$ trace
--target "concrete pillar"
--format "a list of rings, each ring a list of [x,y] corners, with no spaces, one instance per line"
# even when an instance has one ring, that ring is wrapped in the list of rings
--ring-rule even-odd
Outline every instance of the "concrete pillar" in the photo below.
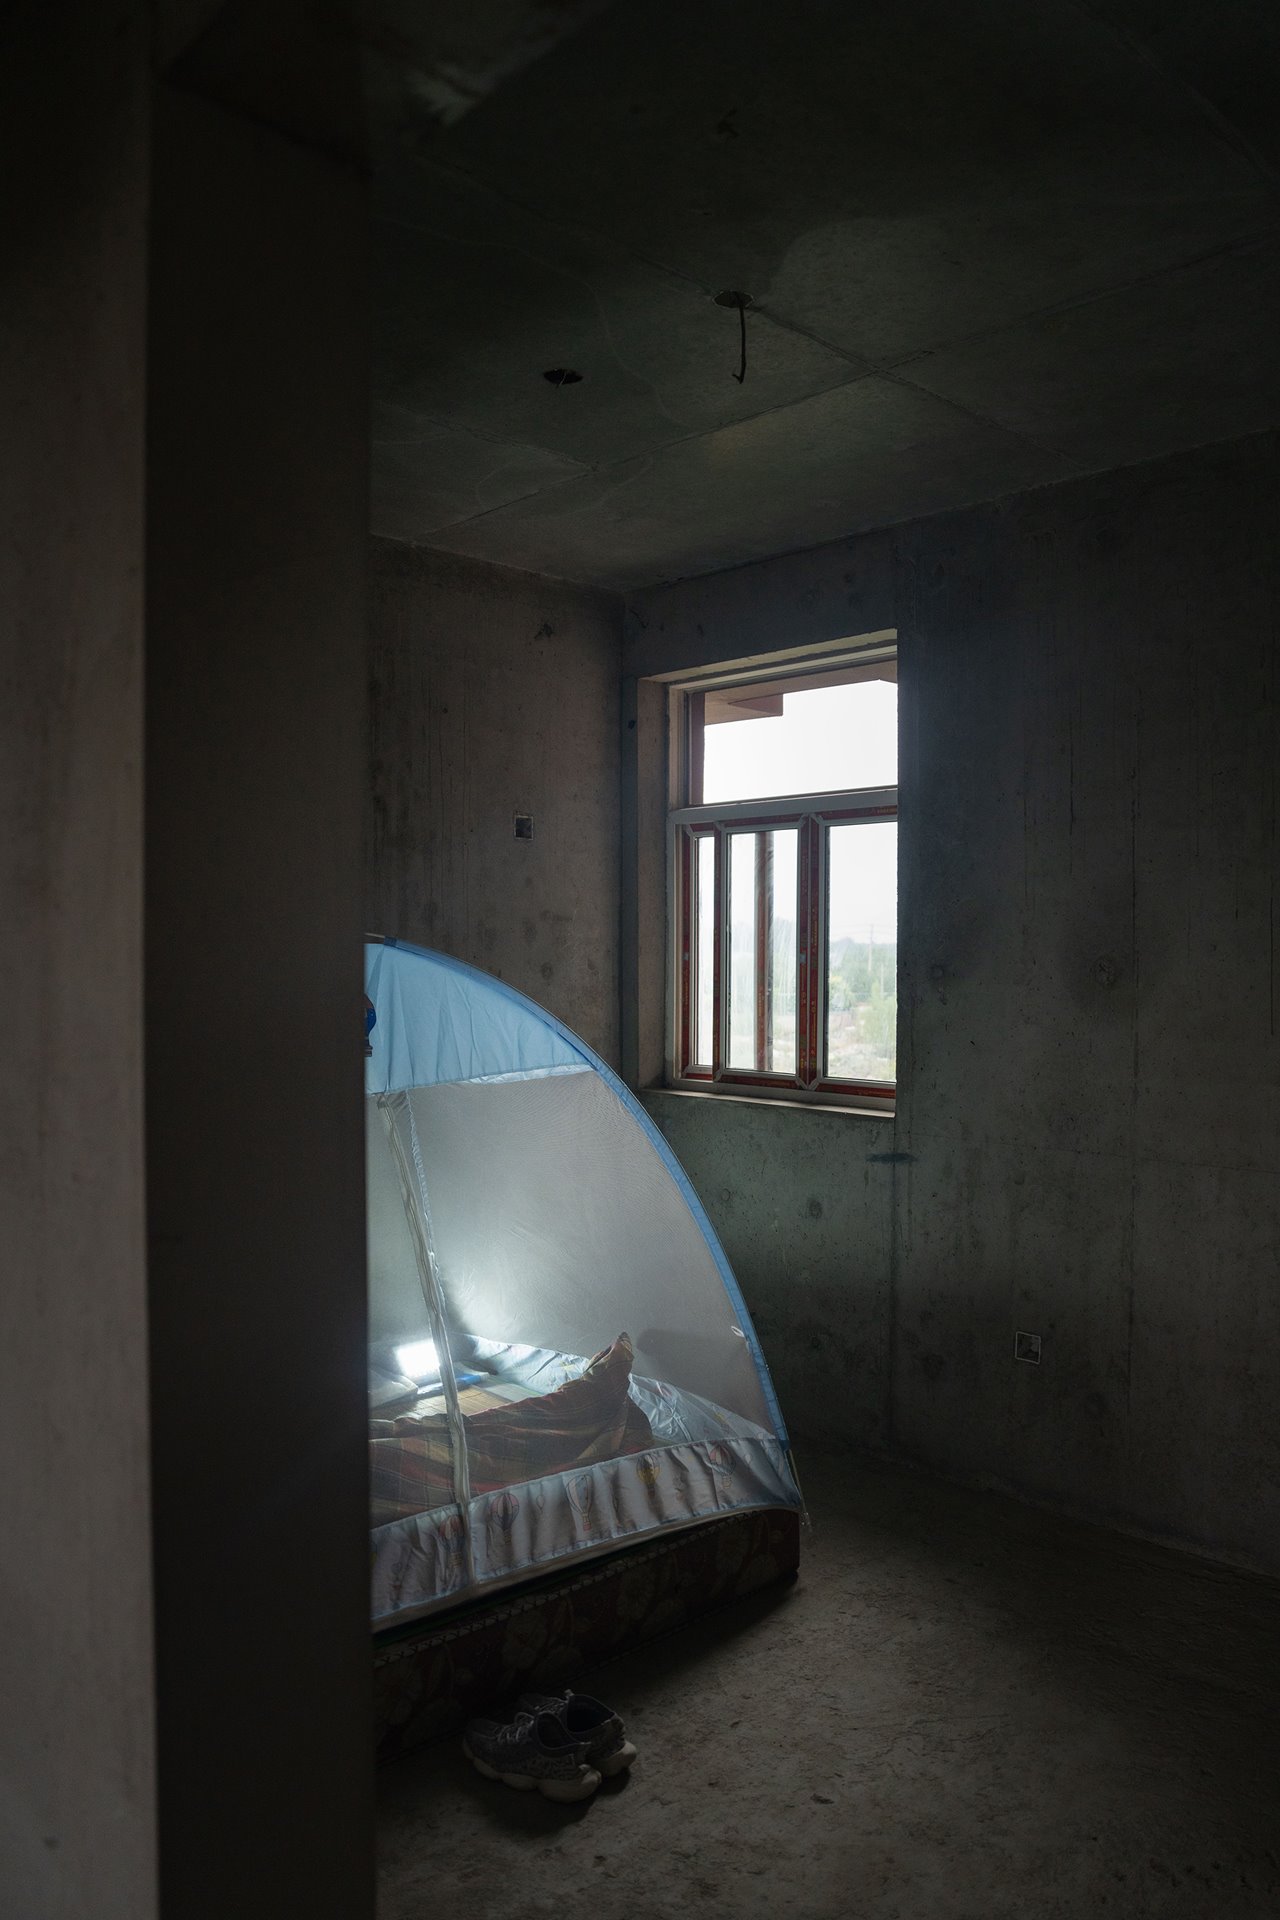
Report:
[[[665,1012],[667,957],[667,869],[666,810],[671,798],[668,763],[667,688],[653,681],[628,675],[621,679],[621,899],[619,979],[622,1073],[632,1089],[662,1084],[666,1055]]]
[[[143,409],[148,97],[147,9],[129,0],[109,6],[64,3],[11,9],[0,56],[0,131],[5,187],[0,196],[0,990],[4,1035],[0,1083],[0,1449],[4,1512],[0,1567],[0,1910],[23,1920],[153,1920],[156,1914],[143,1190],[142,1045]]]
[[[148,370],[147,503],[146,1074],[151,1402],[161,1906],[180,1920],[238,1920],[305,1912],[311,1920],[358,1920],[372,1911],[362,1098],[361,831],[365,746],[366,365],[363,190],[355,169],[195,94],[162,86],[155,102]]]

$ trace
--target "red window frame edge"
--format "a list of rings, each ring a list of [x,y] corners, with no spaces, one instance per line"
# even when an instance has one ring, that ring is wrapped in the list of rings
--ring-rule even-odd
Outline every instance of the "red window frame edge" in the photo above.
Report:
[[[800,804],[753,812],[756,802],[679,808],[671,816],[677,847],[677,967],[674,987],[678,997],[677,1054],[670,1064],[672,1084],[705,1090],[740,1088],[773,1098],[834,1101],[890,1113],[897,1098],[897,1082],[867,1082],[828,1076],[822,1069],[825,1046],[821,1002],[827,955],[822,949],[826,829],[841,822],[898,819],[897,788],[870,790],[866,802],[815,806],[807,795]],[[727,1067],[723,1059],[723,999],[724,947],[727,934],[728,875],[725,843],[729,832],[757,832],[798,828],[797,974],[797,1071],[790,1075]],[[712,1009],[713,1058],[709,1064],[692,1060],[693,1014],[696,992],[697,839],[714,836],[713,986]],[[878,797],[893,792],[892,803]]]

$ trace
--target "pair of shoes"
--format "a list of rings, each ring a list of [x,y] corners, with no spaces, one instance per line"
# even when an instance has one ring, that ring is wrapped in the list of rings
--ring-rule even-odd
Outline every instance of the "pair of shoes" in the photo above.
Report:
[[[475,1718],[465,1728],[463,1752],[484,1777],[500,1780],[519,1791],[536,1790],[555,1802],[573,1802],[588,1798],[599,1787],[602,1777],[615,1775],[634,1763],[636,1753],[619,1716],[594,1698],[569,1692],[562,1696],[526,1695],[520,1698],[514,1719],[507,1723]]]
[[[466,1725],[462,1752],[485,1778],[499,1780],[520,1791],[536,1790],[556,1802],[575,1802],[591,1797],[601,1783],[601,1773],[586,1763],[586,1746],[572,1737],[553,1713],[520,1711],[507,1723],[475,1718]]]
[[[612,1777],[630,1767],[637,1760],[637,1750],[627,1737],[623,1721],[615,1711],[593,1697],[567,1690],[563,1695],[546,1696],[533,1694],[521,1696],[517,1706],[524,1712],[550,1712],[570,1735],[585,1746],[587,1763],[604,1777]]]

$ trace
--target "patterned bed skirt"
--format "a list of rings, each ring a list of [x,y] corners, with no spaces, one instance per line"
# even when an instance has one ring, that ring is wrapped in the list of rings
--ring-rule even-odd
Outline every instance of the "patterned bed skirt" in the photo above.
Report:
[[[735,1513],[616,1553],[559,1575],[548,1575],[423,1623],[374,1637],[376,1753],[384,1761],[438,1735],[456,1730],[469,1716],[526,1688],[560,1689],[596,1665],[750,1593],[794,1576],[798,1569],[800,1518],[794,1509],[769,1508]]]

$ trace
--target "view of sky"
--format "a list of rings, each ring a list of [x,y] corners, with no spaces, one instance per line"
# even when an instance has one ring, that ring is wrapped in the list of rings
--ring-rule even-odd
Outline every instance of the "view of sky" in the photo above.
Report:
[[[704,797],[705,803],[897,785],[897,685],[876,681],[785,695],[783,715],[712,725],[705,730]],[[896,939],[896,822],[836,828],[831,835],[830,882],[830,938],[893,943]]]

